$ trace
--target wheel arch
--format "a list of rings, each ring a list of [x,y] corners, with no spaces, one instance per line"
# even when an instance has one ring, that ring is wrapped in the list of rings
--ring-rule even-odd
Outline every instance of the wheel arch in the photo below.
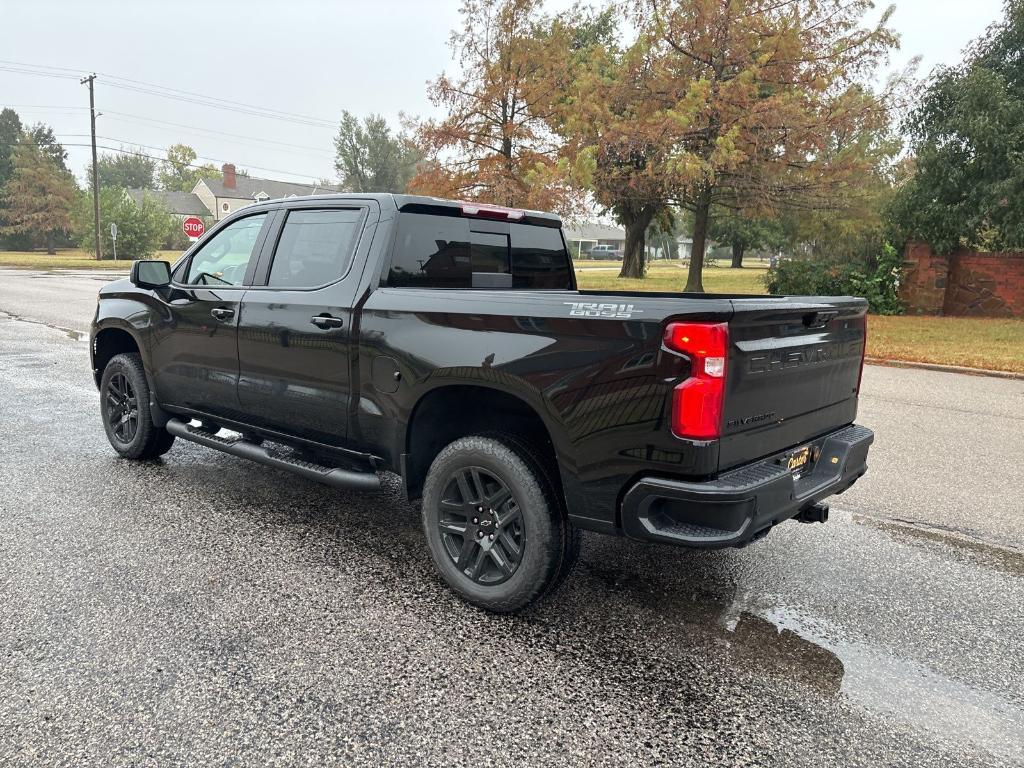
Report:
[[[96,329],[92,335],[90,352],[91,356],[94,382],[99,387],[103,372],[110,360],[118,354],[137,353],[143,358],[144,368],[146,364],[146,357],[143,346],[134,331],[129,326],[114,322],[107,322]]]
[[[488,432],[502,432],[525,438],[542,452],[538,459],[551,463],[551,476],[558,486],[556,491],[563,496],[557,462],[555,435],[539,409],[522,397],[498,387],[477,383],[469,384],[451,383],[437,386],[423,393],[412,410],[406,428],[401,470],[409,500],[420,499],[425,477],[434,459],[445,446],[461,437]]]

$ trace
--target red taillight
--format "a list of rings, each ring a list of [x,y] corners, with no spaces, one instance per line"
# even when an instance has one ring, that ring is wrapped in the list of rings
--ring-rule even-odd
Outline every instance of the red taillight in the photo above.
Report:
[[[691,363],[690,377],[675,388],[672,409],[672,431],[677,437],[704,440],[717,439],[721,433],[728,341],[728,325],[724,323],[671,323],[665,329],[664,342],[667,348],[690,357]]]
[[[516,221],[525,218],[525,211],[521,210],[485,204],[471,203],[465,202],[461,204],[461,210],[463,215],[467,216]]]

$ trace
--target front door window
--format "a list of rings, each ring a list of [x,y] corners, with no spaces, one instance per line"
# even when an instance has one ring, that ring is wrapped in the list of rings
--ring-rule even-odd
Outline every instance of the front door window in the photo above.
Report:
[[[192,257],[186,280],[188,285],[221,286],[241,286],[252,255],[254,248],[267,215],[264,213],[246,217],[232,223],[221,230]]]

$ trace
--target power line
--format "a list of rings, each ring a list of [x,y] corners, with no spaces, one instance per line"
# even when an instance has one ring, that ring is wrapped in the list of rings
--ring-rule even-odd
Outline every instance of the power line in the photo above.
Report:
[[[257,137],[241,135],[224,131],[167,121],[133,114],[108,110],[102,113],[105,116],[118,116],[111,119],[121,122],[167,126],[184,129],[190,131],[227,137],[236,140],[246,140],[266,144],[310,151],[331,157],[335,156],[331,152],[322,148],[305,145],[300,145]]]
[[[105,74],[104,77],[134,86],[144,87],[204,100],[218,102],[235,107],[260,111],[298,120],[325,123],[332,127],[336,125],[337,121],[323,118],[293,113],[273,108],[258,106],[214,96],[209,96],[193,92],[121,77],[113,75]]]
[[[238,102],[219,97],[211,96],[104,73],[100,73],[105,79],[105,84],[111,87],[129,91],[267,119],[274,119],[314,127],[335,129],[337,121]],[[0,70],[23,74],[66,79],[77,79],[77,75],[70,74],[73,69],[5,60],[0,60]]]
[[[104,75],[106,85],[125,90],[261,118],[274,119],[310,127],[334,128],[337,123],[325,119],[278,110],[210,96],[112,75]],[[164,124],[188,130],[226,136],[237,141],[250,141],[314,153],[321,159],[331,158],[332,153],[319,148],[253,137],[239,136],[224,132],[123,113],[108,111],[108,114],[121,115],[111,119],[120,120],[126,118]],[[63,79],[76,79],[75,70],[69,68],[5,60],[0,60],[0,70],[24,74]],[[251,166],[265,171],[301,177],[307,177],[311,175],[258,166]],[[62,109],[61,107],[40,104],[39,108]],[[166,152],[165,148],[140,145]],[[201,158],[214,162],[222,162],[211,158]],[[24,104],[22,108],[35,108]],[[106,140],[117,141],[106,136]]]
[[[220,104],[211,100],[181,96],[150,89],[123,84],[106,79],[105,84],[110,87],[178,101],[266,119],[274,119],[310,127],[317,127],[327,129],[333,129],[337,125],[332,121],[287,117],[255,109],[241,108]]]
[[[124,146],[134,146],[166,153],[170,150],[168,148],[127,141],[119,138],[107,136],[98,136],[98,138],[108,141],[117,142]],[[270,172],[303,177],[311,177],[314,175],[298,173],[291,171],[244,164],[248,167]],[[215,163],[225,164],[229,161],[205,156],[196,155],[197,159]],[[162,160],[165,158],[155,158],[154,159]]]
[[[307,145],[301,145],[253,136],[241,135],[235,133],[168,121],[112,110],[105,110],[99,115],[120,122],[159,126],[166,126],[184,129],[189,132],[207,134],[226,137],[238,142],[251,142],[311,152],[327,158],[334,158],[334,153],[324,148]],[[55,105],[6,104],[4,106],[16,109],[42,109],[73,112],[88,111],[88,107],[70,107]]]
[[[0,66],[0,71],[4,71],[14,73],[40,76],[74,80],[79,78],[74,75],[57,74],[55,73],[49,73],[18,67]]]
[[[125,149],[125,145],[130,146],[132,142],[122,142],[122,146],[97,145],[97,149],[123,154],[139,156],[159,162],[167,162],[166,158],[130,149]],[[273,169],[257,166],[246,166],[250,168],[300,177],[306,179],[314,178],[320,180],[314,175],[303,174],[277,169]],[[40,148],[45,148],[53,145],[41,144],[36,142],[23,141],[19,142],[0,142],[0,146],[6,146],[15,147],[21,145],[28,145]],[[59,142],[60,147],[91,147],[91,143],[67,142]],[[209,170],[209,166],[193,163],[175,163],[184,167],[196,169]],[[248,176],[248,178],[258,181],[269,181],[280,182],[281,180],[262,177]],[[166,152],[166,149],[144,145],[135,145]],[[109,137],[97,137],[109,141],[119,141],[121,140]],[[203,159],[212,162],[222,162],[211,158],[201,158],[197,156],[197,159]],[[79,134],[84,137],[88,134]],[[72,136],[72,134],[59,134]],[[287,183],[299,183],[297,182],[283,182]]]

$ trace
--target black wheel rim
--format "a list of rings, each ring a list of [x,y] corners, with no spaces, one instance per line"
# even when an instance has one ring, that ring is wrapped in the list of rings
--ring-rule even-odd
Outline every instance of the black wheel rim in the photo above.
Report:
[[[507,485],[494,474],[480,467],[466,467],[452,473],[442,494],[438,524],[444,549],[457,569],[475,583],[488,586],[500,584],[513,576],[521,563],[526,545],[526,535],[522,511]]]
[[[105,396],[107,419],[111,432],[118,441],[125,444],[131,443],[138,430],[138,402],[136,394],[127,376],[122,373],[115,373],[108,383]]]

